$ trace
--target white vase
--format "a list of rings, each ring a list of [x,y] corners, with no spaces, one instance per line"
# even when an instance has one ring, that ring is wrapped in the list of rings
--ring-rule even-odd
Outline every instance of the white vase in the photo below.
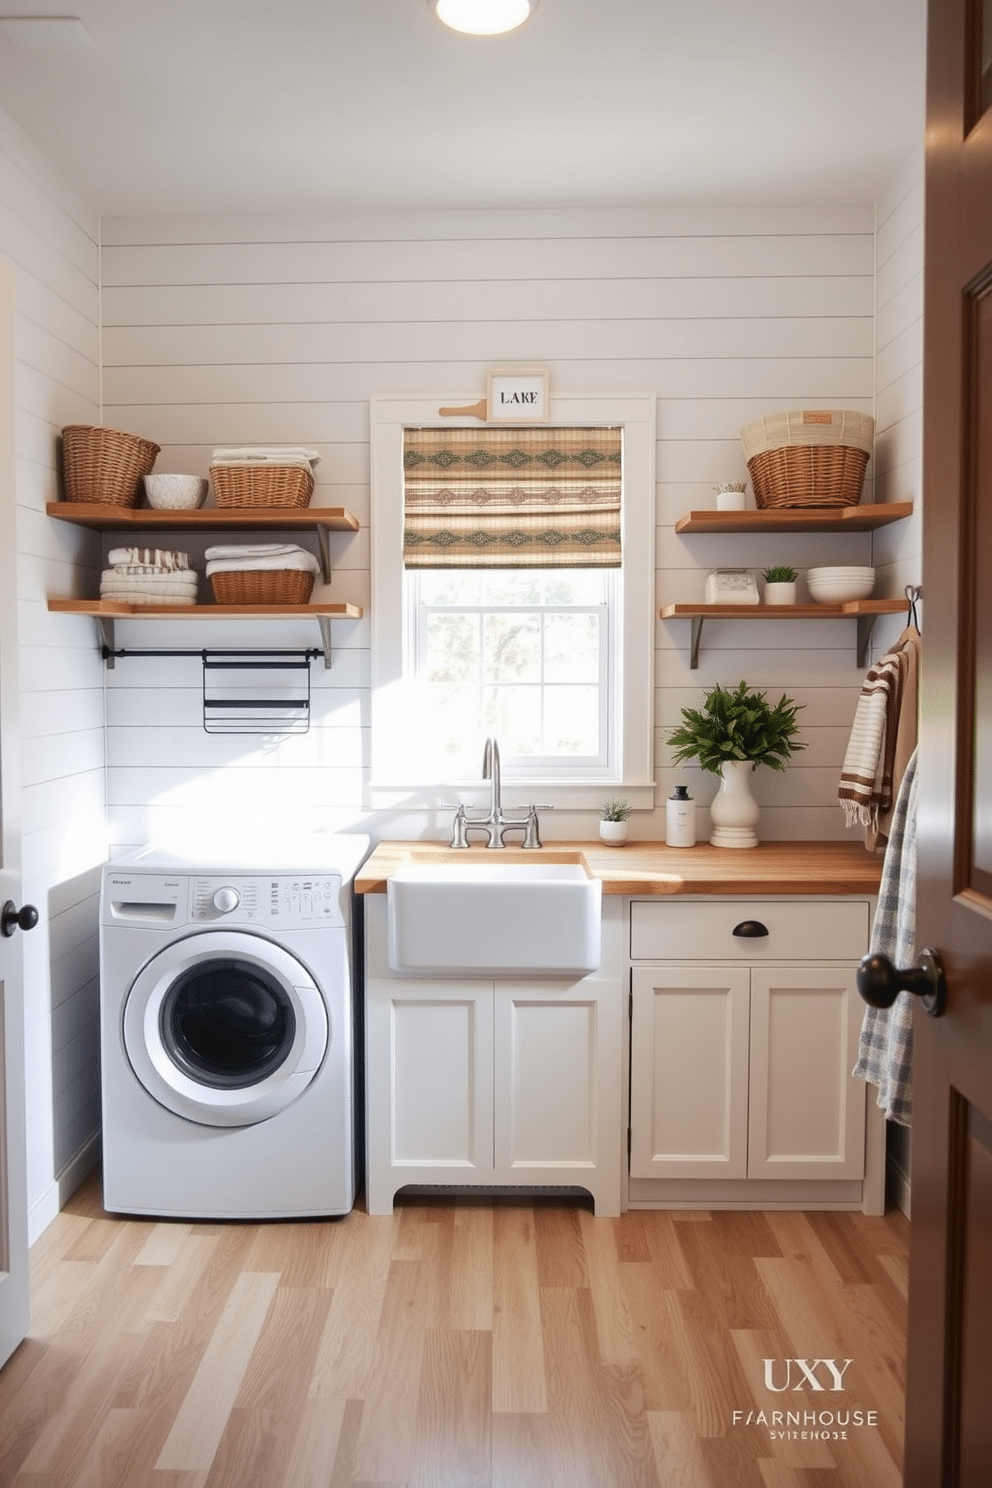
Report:
[[[769,605],[784,605],[791,606],[796,604],[797,588],[795,581],[766,581],[764,588],[764,604]]]
[[[628,821],[610,821],[602,820],[599,824],[599,834],[602,841],[609,845],[621,845],[628,840]]]
[[[746,493],[735,491],[721,491],[716,494],[716,509],[725,511],[732,510],[744,510],[746,505]]]
[[[726,761],[721,767],[721,785],[711,804],[710,809],[713,832],[710,839],[711,845],[727,848],[747,848],[759,845],[755,829],[761,811],[750,790],[750,777],[754,767],[752,761]]]

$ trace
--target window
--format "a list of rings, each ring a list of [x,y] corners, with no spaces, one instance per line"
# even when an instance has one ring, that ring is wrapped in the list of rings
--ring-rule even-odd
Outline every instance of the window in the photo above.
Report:
[[[376,398],[372,405],[372,805],[450,805],[480,780],[482,744],[491,733],[500,743],[504,778],[517,794],[531,781],[539,790],[524,797],[563,806],[597,807],[604,794],[622,788],[633,803],[653,804],[652,762],[654,602],[654,396],[638,395],[619,398],[553,397],[552,426],[612,426],[623,431],[623,567],[403,568],[404,434],[412,427],[440,427],[438,399]],[[483,429],[476,420],[455,422]]]

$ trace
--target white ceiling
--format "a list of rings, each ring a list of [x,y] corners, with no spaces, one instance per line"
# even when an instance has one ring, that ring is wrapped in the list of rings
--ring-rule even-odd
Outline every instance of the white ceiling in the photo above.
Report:
[[[82,50],[23,50],[0,34],[0,104],[101,213],[370,209],[872,201],[923,136],[924,0],[543,0],[534,18],[514,34],[488,39],[457,35],[439,25],[423,0],[72,0],[61,12],[44,0],[0,0],[0,15],[78,15],[96,46]]]

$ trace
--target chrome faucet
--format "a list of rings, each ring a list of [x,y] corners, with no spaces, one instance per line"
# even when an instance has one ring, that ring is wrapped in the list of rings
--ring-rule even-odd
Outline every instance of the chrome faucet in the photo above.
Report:
[[[455,848],[469,847],[468,832],[474,829],[486,831],[488,837],[487,848],[496,849],[505,847],[503,835],[507,829],[523,830],[522,847],[532,849],[541,847],[537,806],[532,804],[525,809],[525,816],[508,816],[504,814],[501,797],[501,770],[498,744],[495,738],[488,737],[484,747],[482,777],[491,783],[489,812],[483,817],[469,817],[463,805],[459,806],[455,816],[450,847]]]

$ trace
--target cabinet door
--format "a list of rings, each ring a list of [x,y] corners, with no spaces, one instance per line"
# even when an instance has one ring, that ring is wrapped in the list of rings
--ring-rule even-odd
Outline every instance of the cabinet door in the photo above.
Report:
[[[493,1170],[492,1074],[493,1068],[492,983],[370,979],[367,990],[368,1212],[391,1213],[393,1193],[405,1184],[490,1183]]]
[[[615,1177],[616,1209],[618,1213],[620,1160],[622,1003],[618,980],[591,976],[574,981],[497,982],[495,998],[495,1159],[497,1182],[522,1184],[561,1183],[589,1187],[604,1197]]]
[[[749,1177],[847,1179],[865,1176],[865,1083],[852,1078],[863,1011],[851,967],[820,968],[791,966],[754,969],[751,974],[750,1141],[748,1172]]]
[[[630,1127],[631,1131],[630,1174],[634,1177],[743,1179],[747,1172],[749,973],[745,967],[636,967],[632,973]]]

